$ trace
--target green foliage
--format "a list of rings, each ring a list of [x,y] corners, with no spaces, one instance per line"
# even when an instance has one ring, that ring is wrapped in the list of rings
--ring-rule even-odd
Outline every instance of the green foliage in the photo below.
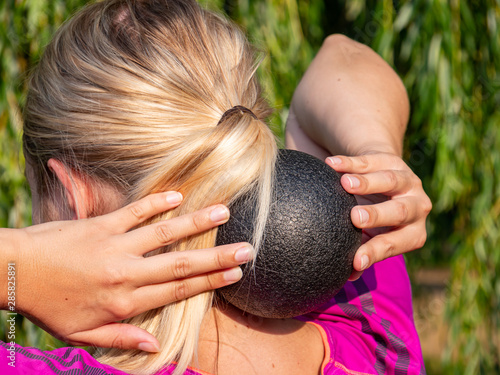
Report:
[[[20,133],[22,125],[21,112],[25,85],[23,83],[29,69],[39,57],[44,45],[48,42],[58,26],[77,6],[81,6],[85,2],[80,0],[66,1],[39,0],[25,1],[8,0],[0,2],[0,49],[1,53],[0,64],[0,146],[2,151],[0,155],[0,226],[21,227],[30,224],[30,202],[28,190],[24,177],[24,165],[20,145]]]
[[[46,350],[50,350],[66,346],[68,345],[55,338],[44,331],[27,319],[18,314],[14,317],[15,325],[14,331],[10,331],[10,324],[4,323],[13,317],[13,315],[8,315],[7,311],[0,311],[0,318],[2,322],[0,326],[0,339],[5,342],[13,341],[18,344],[23,346],[36,347]],[[9,333],[11,333],[13,332],[15,336],[14,340],[9,340]]]
[[[319,25],[323,7],[323,0],[276,0],[272,1],[264,0],[229,0],[224,3],[224,7],[227,11],[229,16],[246,30],[252,43],[262,51],[263,60],[258,74],[269,101],[275,110],[275,114],[271,119],[271,127],[281,140],[283,138],[285,122],[288,114],[288,108],[294,90],[322,40],[322,31]]]
[[[412,114],[407,136],[406,159],[421,178],[435,206],[430,220],[428,245],[421,253],[427,264],[452,260],[452,275],[447,313],[451,330],[450,344],[444,359],[452,374],[491,374],[500,372],[500,324],[498,312],[500,308],[500,229],[498,219],[500,215],[500,96],[498,90],[500,82],[500,36],[499,31],[500,9],[497,1],[441,1],[419,0],[400,3],[396,10],[392,2],[350,1],[345,16],[352,21],[351,36],[371,46],[396,68],[408,89],[412,106]]]
[[[0,2],[0,151],[0,227],[23,227],[31,224],[31,206],[29,190],[24,177],[24,161],[21,150],[22,109],[25,89],[24,81],[30,69],[39,58],[41,52],[58,26],[75,8],[85,4],[82,0],[66,1],[39,0],[25,1],[8,0]],[[20,315],[16,315],[16,342],[21,345],[40,347],[50,349],[64,345]],[[8,341],[6,336],[7,322],[6,312],[1,311],[0,339]]]
[[[499,221],[500,211],[500,112],[499,76],[500,52],[500,4],[493,0],[452,0],[448,2],[436,0],[395,1],[351,0],[347,2],[318,0],[203,0],[203,4],[212,9],[222,10],[247,31],[255,45],[263,51],[263,60],[259,73],[268,98],[276,111],[271,120],[274,132],[281,138],[293,90],[326,35],[332,32],[341,32],[375,49],[399,72],[409,92],[412,110],[406,141],[405,158],[420,177],[435,206],[429,221],[429,239],[425,248],[411,257],[411,267],[451,263],[452,271],[447,314],[452,332],[441,372],[461,374],[488,374],[500,372],[500,235]],[[58,25],[73,11],[84,4],[83,0],[7,0],[0,3],[0,148],[0,225],[17,227],[29,224],[29,195],[23,175],[23,163],[20,147],[21,108],[23,104],[24,78]],[[20,320],[21,344],[38,346],[59,345],[24,320]]]

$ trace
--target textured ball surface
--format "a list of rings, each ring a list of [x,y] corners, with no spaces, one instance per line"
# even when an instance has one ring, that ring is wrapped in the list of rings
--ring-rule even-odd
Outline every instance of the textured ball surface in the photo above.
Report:
[[[243,277],[238,283],[219,289],[219,293],[230,303],[242,310],[258,316],[273,318],[287,318],[307,313],[331,299],[343,286],[351,273],[354,255],[361,243],[361,230],[354,227],[350,219],[350,211],[356,204],[356,199],[342,188],[339,175],[322,161],[302,152],[287,150],[280,150],[276,166],[276,177],[270,213],[265,230],[265,236],[253,268],[250,263],[243,266]],[[239,199],[230,207],[231,219],[218,229],[217,245],[246,241],[251,242],[255,209],[255,200],[247,196]]]

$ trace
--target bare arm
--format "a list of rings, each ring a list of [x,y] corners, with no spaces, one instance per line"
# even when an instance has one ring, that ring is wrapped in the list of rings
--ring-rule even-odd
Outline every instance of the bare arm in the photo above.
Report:
[[[409,114],[409,103],[405,88],[397,75],[385,61],[369,48],[341,35],[328,37],[298,86],[294,95],[287,124],[286,139],[287,147],[310,153],[320,158],[327,158],[327,163],[339,172],[346,173],[340,180],[347,191],[357,195],[359,205],[352,210],[351,219],[356,226],[364,229],[364,245],[358,250],[354,262],[355,269],[361,271],[377,261],[423,246],[426,236],[425,219],[431,208],[430,201],[422,188],[420,180],[401,159],[403,139]]]
[[[353,156],[375,151],[401,155],[403,137],[405,132],[409,114],[409,104],[405,88],[397,75],[387,63],[370,48],[341,35],[333,35],[326,39],[323,46],[311,64],[295,92],[291,106],[297,121],[287,123],[287,143],[291,145],[295,142],[300,142],[301,131],[308,137],[330,155],[339,154]]]

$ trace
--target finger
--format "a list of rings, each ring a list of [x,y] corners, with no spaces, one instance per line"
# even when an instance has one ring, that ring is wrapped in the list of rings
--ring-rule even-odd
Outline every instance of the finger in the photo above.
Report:
[[[242,271],[240,267],[234,267],[234,268],[202,275],[194,276],[186,279],[168,282],[169,283],[151,285],[140,288],[136,291],[136,296],[133,302],[134,306],[138,306],[137,310],[132,312],[130,316],[134,316],[142,312],[174,302],[182,300],[200,293],[219,288],[232,284],[240,280],[242,276]]]
[[[117,323],[110,323],[92,330],[80,332],[69,335],[66,339],[68,343],[79,346],[86,346],[91,345],[100,347],[124,349],[137,349],[149,352],[159,352],[160,350],[158,341],[150,333],[138,327],[129,324]]]
[[[355,270],[362,271],[366,269],[376,262],[380,261],[393,256],[405,253],[412,250],[422,247],[425,241],[425,234],[423,239],[421,235],[421,228],[415,225],[394,230],[387,233],[375,236],[360,247],[356,253],[353,264]]]
[[[108,227],[115,228],[114,232],[119,233],[125,232],[138,225],[153,216],[176,207],[180,204],[183,198],[179,192],[170,192],[152,194],[140,200],[115,211],[97,218],[102,224]]]
[[[355,281],[359,279],[362,276],[363,272],[364,271],[361,271],[353,270],[351,274],[348,279],[348,281]]]
[[[362,275],[363,273],[363,271],[359,271],[354,268],[353,269],[350,276],[349,275],[348,281],[355,281],[359,279]],[[362,232],[362,244],[363,244],[372,238],[372,236],[364,230]]]
[[[383,193],[384,195],[391,196],[404,194],[411,190],[413,186],[415,176],[412,172],[404,170],[384,170],[361,175],[349,174],[344,174],[341,178],[341,184],[347,192],[358,195],[366,195]]]
[[[338,172],[341,173],[369,173],[381,170],[394,169],[404,169],[408,168],[401,158],[392,154],[381,153],[349,157],[340,155],[327,158],[326,163]]]
[[[134,250],[135,254],[142,255],[157,248],[171,244],[183,238],[196,234],[201,233],[224,223],[229,219],[229,212],[228,208],[222,205],[216,205],[192,213],[156,223],[134,230],[123,235],[120,241],[123,245]]]
[[[372,205],[355,206],[351,211],[351,220],[356,227],[361,228],[371,228],[391,226],[392,227],[396,227],[413,223],[419,218],[419,208],[418,204],[420,200],[413,196],[407,196],[403,198],[398,198]]]
[[[254,251],[251,245],[247,243],[240,243],[238,244],[224,245],[216,248],[197,250],[192,250],[161,254],[141,259],[140,262],[133,262],[132,269],[129,273],[134,275],[133,284],[138,287],[142,286],[167,282],[180,279],[184,279],[192,276],[219,271],[238,266],[253,259]]]

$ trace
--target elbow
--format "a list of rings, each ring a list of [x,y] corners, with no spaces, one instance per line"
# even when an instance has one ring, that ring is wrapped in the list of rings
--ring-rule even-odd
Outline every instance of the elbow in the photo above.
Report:
[[[327,36],[324,41],[324,45],[337,45],[345,43],[351,44],[352,43],[356,43],[355,41],[346,36],[342,34],[332,34],[328,36]]]
[[[366,53],[373,52],[369,47],[354,40],[342,34],[332,34],[325,38],[323,43],[322,48],[333,49],[341,49],[341,51],[353,51]]]

